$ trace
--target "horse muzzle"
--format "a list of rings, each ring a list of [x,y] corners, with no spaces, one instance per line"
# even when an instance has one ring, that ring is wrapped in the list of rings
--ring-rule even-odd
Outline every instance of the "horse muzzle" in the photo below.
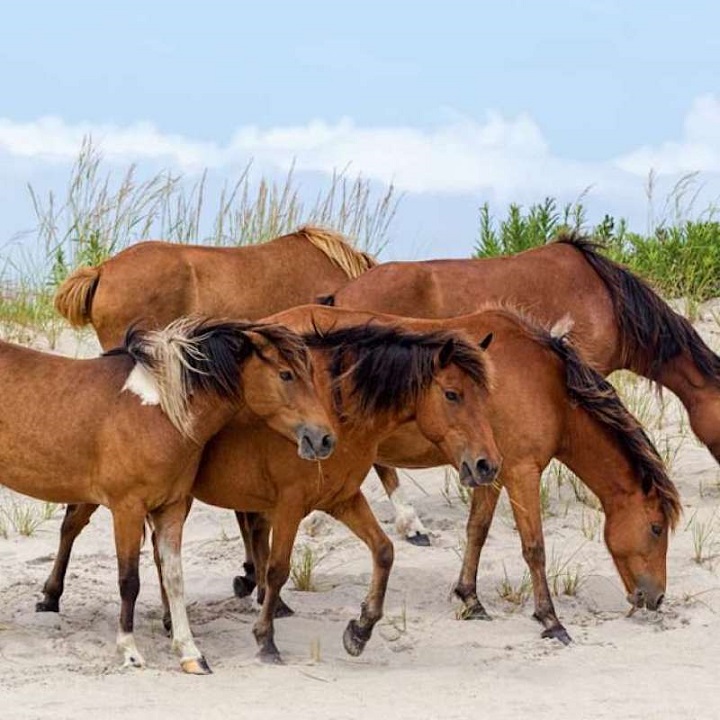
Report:
[[[329,457],[332,453],[336,444],[336,438],[334,434],[328,432],[327,428],[307,425],[301,425],[297,431],[298,454],[302,459],[313,461],[323,460]]]
[[[627,599],[634,609],[646,608],[656,612],[664,601],[664,592],[651,581],[641,578],[634,592],[627,595]]]
[[[487,458],[483,457],[475,460],[464,459],[461,463],[459,473],[459,479],[462,485],[473,488],[492,484],[496,477],[499,471],[499,465],[489,461]]]

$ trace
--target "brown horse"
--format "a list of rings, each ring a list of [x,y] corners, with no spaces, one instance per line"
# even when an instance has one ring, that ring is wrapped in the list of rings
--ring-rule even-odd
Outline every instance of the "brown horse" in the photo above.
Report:
[[[554,242],[513,256],[478,260],[436,260],[421,262],[395,262],[379,265],[346,286],[333,297],[324,299],[343,307],[427,318],[445,318],[475,312],[490,302],[507,302],[530,313],[541,322],[552,325],[569,312],[575,321],[573,336],[588,360],[604,375],[619,369],[628,369],[666,387],[676,394],[687,410],[693,431],[720,463],[720,359],[703,341],[688,321],[669,307],[647,284],[626,269],[598,253],[596,244],[577,234],[563,234]]]
[[[553,335],[512,310],[492,309],[469,316],[440,321],[423,320],[401,321],[416,331],[461,331],[487,347],[489,332],[494,334],[487,353],[494,362],[493,387],[485,406],[502,456],[502,480],[510,495],[525,558],[531,570],[535,592],[535,616],[545,625],[544,635],[568,642],[570,638],[556,616],[547,583],[539,497],[540,474],[554,456],[564,462],[598,495],[606,513],[605,539],[632,604],[655,608],[661,603],[666,584],[666,558],[668,533],[680,513],[679,499],[649,439],[606,381],[580,358],[559,329]],[[486,537],[498,497],[494,488],[479,488],[474,491],[471,516],[468,522],[468,547],[456,593],[465,601],[468,617],[488,617],[478,599],[475,587],[480,548]],[[428,467],[445,464],[445,457],[425,441],[412,423],[405,423],[378,446],[378,459],[389,464],[407,467]],[[258,598],[264,597],[265,567],[272,514],[263,519],[261,506],[245,505],[256,514],[240,516],[250,567],[260,583]],[[222,462],[232,463],[217,449],[217,469],[210,478],[213,483],[222,476]],[[312,314],[321,326],[329,325],[337,315],[324,315],[319,310]],[[367,315],[375,323],[393,323],[391,316]],[[247,577],[235,578],[236,591],[247,588]],[[207,447],[214,449],[223,438],[219,437]],[[353,312],[347,316],[356,320],[364,314]],[[342,460],[339,448],[332,462]],[[278,317],[287,323],[287,313]]]
[[[140,322],[143,327],[160,328],[179,317],[196,315],[253,319],[260,319],[289,308],[312,302],[322,293],[330,293],[376,264],[370,256],[353,248],[337,233],[314,227],[303,227],[295,232],[261,244],[232,248],[224,248],[156,242],[141,242],[126,249],[96,267],[83,267],[72,273],[59,289],[55,298],[56,309],[75,326],[92,325],[104,349],[120,343],[127,327]]]
[[[125,329],[137,322],[148,328],[159,328],[181,316],[197,315],[257,319],[303,304],[313,302],[320,295],[332,292],[376,264],[370,256],[354,249],[337,233],[314,227],[303,227],[293,233],[262,244],[236,248],[221,248],[153,242],[145,242],[134,245],[96,267],[83,267],[71,274],[58,290],[55,299],[56,309],[76,327],[92,323],[103,348],[107,350],[121,342]],[[396,509],[398,529],[414,544],[429,545],[429,537],[411,505],[402,503],[400,491],[392,497]]]
[[[360,655],[382,613],[385,592],[393,558],[393,547],[372,513],[360,489],[377,453],[378,444],[402,425],[413,421],[423,439],[445,463],[450,462],[459,469],[461,480],[471,487],[493,481],[500,459],[485,413],[491,385],[491,369],[482,349],[468,342],[460,332],[449,333],[436,323],[416,332],[398,317],[384,323],[370,321],[372,316],[308,305],[273,316],[273,320],[304,334],[313,355],[318,392],[338,416],[338,446],[332,457],[315,467],[299,461],[287,444],[260,424],[251,429],[230,423],[207,444],[192,493],[203,502],[232,509],[265,514],[272,529],[273,541],[267,562],[266,589],[262,610],[254,629],[263,660],[277,661],[280,657],[274,641],[273,619],[279,592],[288,577],[291,553],[299,522],[313,509],[323,510],[339,520],[369,546],[373,560],[372,582],[359,619],[349,622],[343,642],[349,654]],[[85,505],[76,507],[68,517],[72,527],[63,526],[60,551],[48,583],[61,589],[65,557],[69,556],[72,543],[94,508]]]
[[[180,652],[183,669],[194,674],[210,672],[193,639],[185,610],[180,550],[188,498],[205,443],[238,413],[272,430],[289,449],[295,443],[303,457],[314,460],[327,456],[335,443],[329,420],[313,389],[309,354],[300,337],[280,326],[232,322],[209,322],[180,320],[161,331],[130,330],[122,346],[97,360],[77,360],[50,355],[0,342],[0,388],[3,398],[0,414],[0,458],[3,486],[45,501],[107,506],[112,512],[118,563],[121,610],[117,643],[126,665],[139,666],[144,662],[133,637],[134,608],[139,589],[138,563],[146,516],[150,520],[157,538],[157,556],[163,569],[164,591],[172,618],[174,647]]]
[[[598,496],[606,513],[605,539],[632,604],[656,609],[662,601],[666,583],[666,555],[669,529],[674,527],[681,511],[678,496],[651,441],[602,376],[582,360],[566,337],[562,323],[552,333],[511,309],[496,308],[444,321],[415,321],[415,329],[444,327],[449,331],[461,330],[476,340],[494,334],[488,353],[495,367],[493,389],[486,407],[503,460],[500,481],[508,491],[525,558],[533,581],[536,617],[544,626],[543,635],[568,643],[571,639],[556,615],[547,583],[539,492],[540,475],[554,456],[574,471]],[[454,591],[464,601],[466,618],[489,618],[477,597],[476,580],[480,551],[487,536],[499,494],[497,487],[475,488],[467,527],[468,541],[460,579]],[[412,424],[406,424],[379,445],[378,460],[391,466],[428,467],[443,464],[443,458],[424,440]],[[269,529],[260,516],[239,517],[251,563],[256,562],[258,582],[262,583]],[[235,578],[235,588],[246,586],[247,578]]]

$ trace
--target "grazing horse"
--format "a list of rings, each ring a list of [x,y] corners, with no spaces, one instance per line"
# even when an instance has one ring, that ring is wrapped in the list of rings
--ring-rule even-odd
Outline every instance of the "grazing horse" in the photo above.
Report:
[[[385,592],[393,558],[393,548],[359,489],[375,459],[379,444],[401,426],[412,421],[425,441],[445,463],[452,463],[460,472],[461,481],[472,487],[493,481],[501,460],[485,415],[491,384],[492,370],[482,348],[468,341],[461,332],[446,332],[439,324],[416,332],[399,317],[381,324],[365,314],[306,305],[270,318],[302,334],[312,352],[317,391],[337,417],[338,445],[332,457],[314,466],[300,461],[282,440],[259,423],[253,428],[238,428],[232,420],[206,446],[192,492],[195,497],[212,505],[266,515],[273,537],[264,578],[266,585],[261,613],[254,628],[262,660],[279,661],[279,653],[274,641],[273,619],[281,587],[287,581],[293,544],[301,519],[317,508],[340,520],[370,548],[373,561],[372,583],[358,619],[350,622],[344,634],[344,646],[351,655],[360,655],[382,613]],[[93,507],[77,505],[71,516],[74,530],[63,528],[61,542],[66,556]],[[50,580],[57,587],[62,587],[63,562],[56,561]]]
[[[575,233],[560,234],[555,242],[511,256],[478,260],[435,260],[420,262],[395,262],[379,265],[348,284],[334,295],[322,300],[343,307],[417,317],[446,318],[475,312],[490,302],[507,302],[530,313],[541,322],[551,325],[570,312],[574,321],[573,336],[587,359],[604,375],[619,369],[628,369],[666,387],[676,394],[687,410],[694,433],[720,463],[720,358],[704,342],[688,321],[673,310],[640,278],[597,252],[597,244]]]
[[[499,482],[506,488],[533,583],[536,619],[544,625],[543,636],[571,642],[555,611],[547,583],[539,490],[541,474],[553,457],[565,463],[597,495],[606,513],[605,539],[632,605],[656,609],[662,601],[666,585],[666,559],[669,530],[675,527],[681,511],[678,495],[653,445],[635,418],[628,412],[610,384],[578,355],[566,335],[570,323],[561,323],[549,332],[528,317],[507,307],[495,307],[467,316],[444,320],[417,320],[411,325],[417,330],[442,328],[451,332],[462,331],[476,341],[493,333],[488,354],[494,365],[493,386],[486,408],[503,462]],[[462,571],[454,592],[465,602],[464,617],[488,619],[477,595],[476,578],[480,552],[487,536],[499,495],[498,486],[483,486],[473,492]],[[379,445],[378,462],[400,467],[430,467],[443,464],[444,458],[425,441],[412,424],[406,424]],[[240,516],[250,564],[261,583],[269,529],[261,516]],[[247,585],[247,576],[235,578],[236,590]]]
[[[121,347],[93,360],[78,360],[51,355],[0,342],[0,389],[3,399],[0,415],[0,463],[3,469],[2,484],[15,491],[51,502],[84,503],[83,507],[107,506],[112,513],[118,564],[121,609],[117,643],[127,666],[144,665],[133,636],[134,607],[139,590],[138,564],[145,522],[148,517],[157,539],[157,557],[163,569],[165,597],[172,617],[173,645],[180,653],[184,671],[203,675],[210,671],[192,636],[185,611],[181,558],[182,531],[190,493],[205,443],[238,414],[266,428],[290,449],[295,443],[301,456],[312,461],[326,457],[335,443],[329,419],[313,388],[309,352],[299,336],[275,324],[178,320],[161,331],[130,330]],[[46,603],[56,603],[63,586],[46,585]],[[68,558],[61,560],[63,574]]]
[[[107,350],[121,342],[126,328],[136,323],[148,328],[162,327],[178,317],[191,315],[259,319],[292,307],[314,302],[317,297],[334,291],[376,264],[372,257],[355,249],[339,234],[319,228],[306,226],[293,233],[261,244],[235,248],[222,248],[154,242],[137,243],[95,267],[82,267],[71,274],[58,290],[55,299],[55,307],[74,327],[92,324],[103,348]],[[428,535],[412,507],[403,503],[399,492],[395,497],[398,529],[414,544],[429,545]]]

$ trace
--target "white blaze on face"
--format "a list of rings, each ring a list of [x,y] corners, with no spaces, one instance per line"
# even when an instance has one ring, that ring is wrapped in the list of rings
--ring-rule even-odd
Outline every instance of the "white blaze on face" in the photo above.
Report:
[[[122,389],[124,391],[130,391],[139,397],[143,405],[160,405],[160,395],[159,388],[155,379],[149,371],[140,364],[136,364],[130,373]]]

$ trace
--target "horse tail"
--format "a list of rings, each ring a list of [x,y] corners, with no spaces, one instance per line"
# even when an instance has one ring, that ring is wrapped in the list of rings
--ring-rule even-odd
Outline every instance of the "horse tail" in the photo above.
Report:
[[[600,244],[571,231],[560,235],[555,242],[567,244],[578,250],[606,286],[612,302],[620,344],[620,357],[623,367],[656,381],[663,366],[672,359],[684,353],[690,356],[701,374],[716,383],[720,375],[720,358],[706,345],[687,319],[672,309],[645,281],[622,266],[599,253]]]
[[[57,311],[75,327],[80,327],[91,323],[91,311],[92,301],[100,279],[100,267],[79,267],[59,287],[54,298],[54,305]]]
[[[304,238],[325,254],[333,264],[343,270],[349,279],[355,279],[378,263],[370,254],[358,250],[351,245],[344,236],[332,230],[307,225],[298,229],[295,234]]]

